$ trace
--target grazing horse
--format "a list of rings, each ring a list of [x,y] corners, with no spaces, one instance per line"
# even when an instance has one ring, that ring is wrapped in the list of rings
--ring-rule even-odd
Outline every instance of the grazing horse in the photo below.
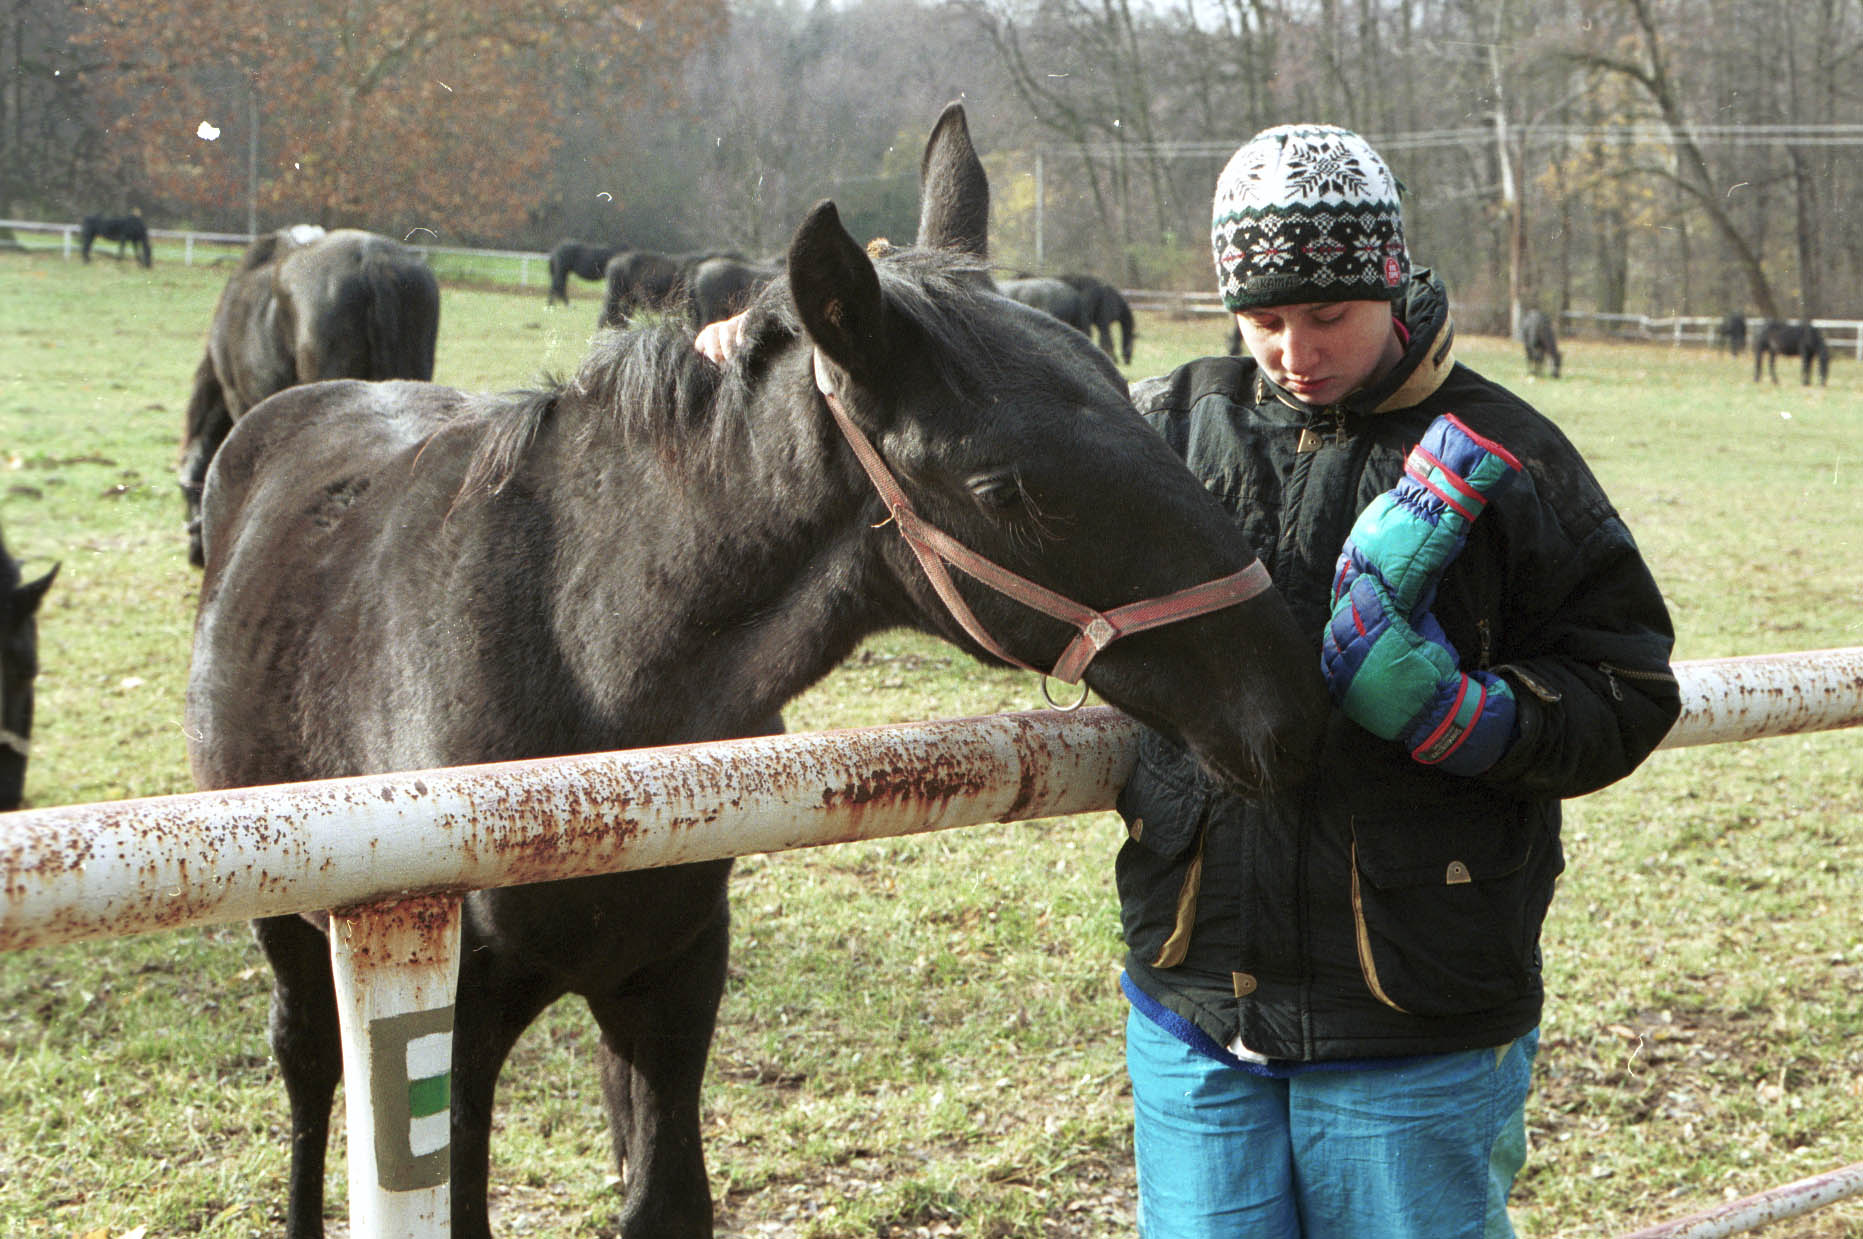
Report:
[[[429,384],[336,382],[288,389],[249,414],[227,439],[206,484],[207,551],[184,725],[195,779],[210,789],[771,733],[785,703],[882,628],[917,627],[977,656],[1049,666],[1072,634],[1065,623],[964,578],[962,621],[890,520],[934,523],[973,552],[1091,609],[1262,574],[1232,520],[1131,408],[1123,378],[1090,341],[993,292],[987,266],[988,184],[959,106],[941,115],[923,155],[919,244],[870,256],[822,201],[793,234],[782,275],[748,309],[744,345],[722,369],[699,355],[684,317],[600,336],[572,381],[545,391],[484,397]],[[537,1015],[562,995],[580,994],[602,1031],[596,1055],[623,1185],[622,1239],[699,1239],[713,1230],[699,1119],[700,1087],[728,962],[728,859],[467,894],[452,1038],[450,1210],[454,1236],[484,1239],[493,1091],[508,1050]],[[1327,708],[1310,641],[1271,590],[1111,642],[1083,672],[1094,691],[1198,753],[1213,778],[1244,788],[1299,777]],[[279,916],[254,923],[275,978],[270,1029],[292,1116],[290,1237],[320,1234],[325,1142],[341,1061],[328,943],[310,919]],[[861,453],[889,469],[898,499],[883,501]]]
[[[599,281],[603,279],[607,263],[616,254],[625,250],[627,246],[596,246],[573,240],[563,240],[548,255],[550,284],[546,300],[550,305],[558,301],[568,305],[567,283],[568,277],[572,273],[585,280]]]
[[[1776,359],[1779,355],[1802,358],[1802,384],[1809,385],[1814,358],[1817,362],[1820,385],[1826,385],[1830,360],[1828,345],[1821,331],[1809,319],[1797,324],[1790,324],[1777,320],[1770,320],[1755,334],[1755,359],[1754,380],[1760,380],[1763,368],[1777,384]]]
[[[1724,345],[1731,355],[1738,356],[1745,351],[1748,335],[1748,323],[1744,314],[1738,311],[1734,311],[1725,316],[1715,328],[1715,336],[1717,343]]]
[[[300,226],[259,237],[249,248],[219,298],[186,413],[180,480],[186,503],[190,563],[202,565],[200,494],[211,460],[236,420],[265,397],[295,384],[340,377],[428,379],[432,377],[439,316],[437,280],[418,251],[372,233]]]
[[[37,674],[37,615],[41,604],[58,571],[57,565],[35,581],[23,582],[18,562],[11,557],[0,537],[0,812],[18,809],[23,802],[24,783],[32,730],[34,681]]]
[[[1049,314],[1084,334],[1091,334],[1085,299],[1078,290],[1064,280],[1051,277],[1027,277],[1002,281],[998,285],[1003,295]]]
[[[665,313],[683,307],[688,296],[687,261],[679,257],[655,251],[629,250],[617,254],[606,263],[604,302],[598,322],[598,327],[626,327],[636,312],[644,311]]]
[[[688,280],[693,322],[700,327],[729,317],[746,308],[758,292],[781,273],[777,265],[751,263],[731,256],[706,257],[692,268]]]
[[[1530,371],[1535,377],[1541,375],[1547,361],[1551,362],[1551,377],[1556,379],[1560,376],[1562,359],[1551,318],[1537,309],[1529,309],[1522,315],[1520,333]]]
[[[96,215],[85,216],[82,222],[81,255],[83,262],[89,263],[93,244],[99,238],[118,242],[118,259],[122,259],[125,246],[133,247],[140,265],[147,268],[152,266],[152,252],[146,224],[138,214],[116,217]]]
[[[1081,274],[1064,274],[1058,278],[1072,286],[1083,297],[1085,321],[1097,331],[1100,345],[1109,355],[1118,356],[1126,364],[1130,365],[1136,332],[1131,308],[1123,294],[1114,286],[1091,275]],[[1120,329],[1120,347],[1116,354],[1111,327],[1116,324]]]

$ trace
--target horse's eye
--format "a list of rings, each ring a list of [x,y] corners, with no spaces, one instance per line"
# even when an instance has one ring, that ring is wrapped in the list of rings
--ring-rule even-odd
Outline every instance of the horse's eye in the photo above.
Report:
[[[1004,470],[976,475],[969,479],[967,485],[980,504],[993,509],[1003,510],[1014,506],[1020,502],[1022,495],[1020,483],[1013,472]]]

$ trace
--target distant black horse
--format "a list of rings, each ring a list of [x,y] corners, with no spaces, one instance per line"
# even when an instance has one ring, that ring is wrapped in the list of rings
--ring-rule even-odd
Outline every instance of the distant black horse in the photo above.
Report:
[[[369,232],[299,227],[261,236],[248,250],[219,298],[186,412],[180,483],[186,501],[190,562],[202,565],[200,495],[210,462],[235,422],[263,398],[294,384],[339,377],[431,379],[440,311],[436,278],[418,251]]]
[[[622,246],[596,246],[573,240],[564,240],[553,249],[549,257],[549,270],[550,284],[546,299],[548,303],[568,303],[567,284],[568,276],[573,273],[583,279],[591,281],[601,281],[610,258],[628,247]]]
[[[1085,318],[1089,325],[1097,330],[1100,347],[1110,355],[1118,356],[1126,365],[1131,362],[1135,330],[1133,314],[1126,299],[1118,289],[1094,276],[1082,274],[1065,274],[1058,277],[1078,291],[1083,299]],[[1116,323],[1121,329],[1120,350],[1115,352],[1111,328]]]
[[[1731,354],[1738,356],[1745,351],[1748,335],[1748,324],[1744,313],[1734,311],[1725,316],[1715,328],[1715,337],[1718,344],[1724,345]]]
[[[1776,359],[1778,355],[1802,357],[1802,384],[1809,385],[1814,358],[1817,363],[1820,386],[1826,384],[1831,356],[1827,343],[1821,331],[1808,320],[1793,325],[1776,320],[1770,320],[1755,334],[1755,382],[1760,379],[1764,369],[1777,384]]]
[[[942,115],[925,151],[919,245],[870,257],[823,201],[794,233],[783,275],[748,310],[745,345],[724,369],[699,356],[683,317],[601,337],[571,383],[499,398],[417,383],[324,383],[282,391],[242,420],[227,439],[206,484],[207,551],[184,726],[197,782],[215,788],[763,734],[780,727],[779,709],[881,628],[913,626],[986,658],[928,581],[851,446],[856,426],[926,520],[1006,568],[1098,609],[1254,570],[1254,554],[1222,508],[1132,410],[1122,376],[1091,342],[995,294],[985,276],[988,184],[957,105]],[[581,995],[602,1031],[595,1052],[624,1185],[623,1239],[698,1239],[713,1232],[698,1110],[704,1066],[727,973],[728,860],[469,893],[451,1041],[451,1217],[454,1236],[483,1239],[495,1084],[508,1051],[537,1015],[565,993]],[[1197,752],[1213,778],[1245,789],[1298,776],[1326,713],[1308,637],[1271,589],[1237,605],[1112,641],[1084,673],[1093,690]],[[319,1234],[328,1115],[342,1067],[328,943],[311,921],[292,915],[254,924],[275,976],[270,1030],[292,1113],[290,1237]],[[1067,641],[1069,627],[965,579],[961,587],[977,622],[1014,659],[1048,666]]]
[[[1520,333],[1530,371],[1535,376],[1541,375],[1547,361],[1551,362],[1551,378],[1560,378],[1562,359],[1551,318],[1537,309],[1529,309],[1521,316]]]
[[[1050,277],[1027,277],[999,281],[999,289],[1005,296],[1045,312],[1085,334],[1091,334],[1086,300],[1076,288],[1062,279]]]
[[[146,224],[138,214],[117,217],[95,215],[85,216],[82,222],[81,255],[83,262],[89,263],[93,243],[98,239],[118,242],[118,259],[122,258],[125,246],[133,247],[140,265],[148,269],[152,264],[152,253]]]
[[[25,774],[29,755],[34,705],[34,683],[38,670],[37,641],[37,615],[42,602],[57,573],[57,565],[36,581],[22,582],[19,564],[10,556],[0,536],[0,812],[18,809],[23,802]]]
[[[752,263],[735,257],[718,256],[706,258],[693,266],[687,279],[693,322],[699,327],[729,317],[747,307],[758,291],[780,275],[780,267],[773,264]]]
[[[687,258],[655,251],[629,250],[618,253],[609,260],[604,271],[605,291],[598,327],[618,327],[628,325],[634,315],[641,311],[668,313],[685,308],[688,299]]]

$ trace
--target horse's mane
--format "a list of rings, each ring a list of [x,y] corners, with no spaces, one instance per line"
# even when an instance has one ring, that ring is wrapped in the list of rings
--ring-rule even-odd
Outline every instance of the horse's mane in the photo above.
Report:
[[[667,319],[646,327],[602,333],[572,379],[515,395],[515,404],[502,404],[466,473],[462,494],[495,493],[514,476],[545,423],[572,406],[588,413],[587,433],[608,429],[642,442],[661,456],[695,468],[710,454],[692,451],[710,430],[743,428],[754,418],[754,404],[775,358],[804,335],[784,275],[764,287],[747,311],[743,345],[723,370],[704,358],[693,346],[695,330],[682,319]],[[983,262],[942,250],[891,249],[876,267],[889,306],[919,333],[941,381],[959,391],[972,392],[991,387],[1016,360],[1015,350],[983,330],[981,312],[993,292]]]

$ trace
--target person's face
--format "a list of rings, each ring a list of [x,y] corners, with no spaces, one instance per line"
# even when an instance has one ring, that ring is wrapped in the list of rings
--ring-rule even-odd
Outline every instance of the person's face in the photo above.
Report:
[[[1236,312],[1242,341],[1268,377],[1300,401],[1312,406],[1327,406],[1380,377],[1401,357],[1402,348],[1395,331],[1390,303],[1382,301],[1359,300],[1281,305]]]

